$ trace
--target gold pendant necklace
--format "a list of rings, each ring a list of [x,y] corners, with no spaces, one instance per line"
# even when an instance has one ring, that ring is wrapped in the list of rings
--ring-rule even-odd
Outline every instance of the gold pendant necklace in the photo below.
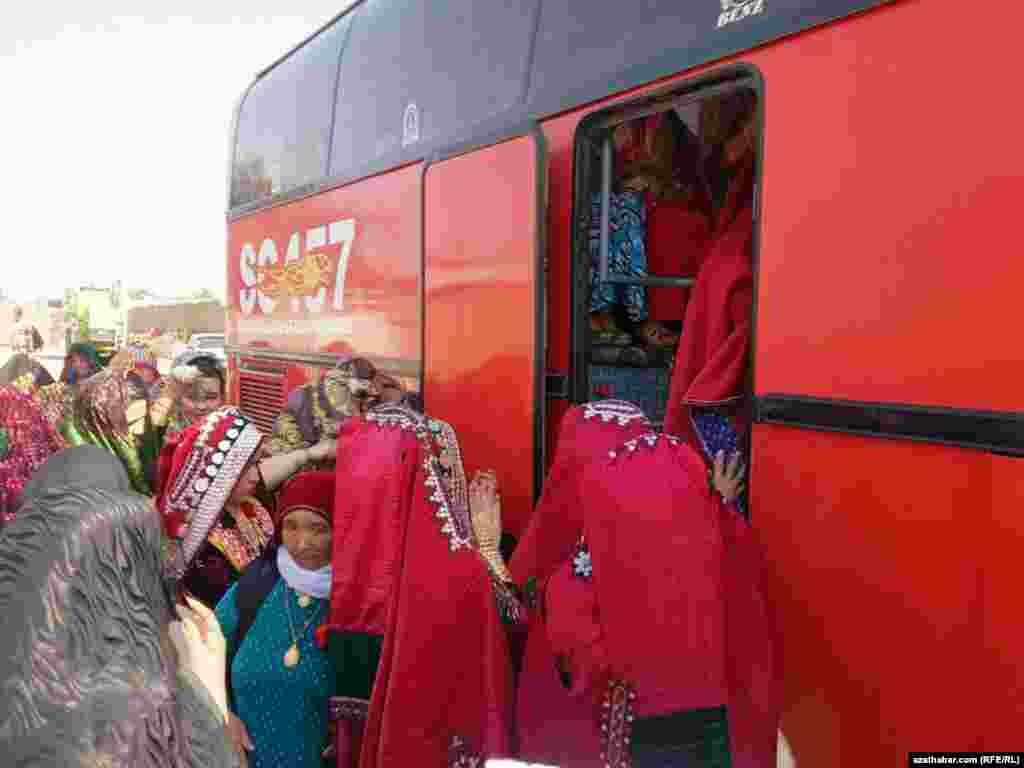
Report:
[[[319,610],[314,611],[314,613],[306,622],[301,631],[297,634],[295,631],[290,610],[290,601],[288,597],[289,588],[285,585],[283,596],[289,628],[293,643],[286,652],[283,658],[284,667],[291,669],[298,665],[301,659],[301,655],[298,647],[299,639],[304,636],[310,625],[319,614]],[[307,605],[311,602],[311,598],[304,594],[299,596],[298,602],[302,606],[302,597],[307,599]]]
[[[307,608],[311,603],[312,599],[309,595],[300,593],[297,600],[299,606],[303,608]]]

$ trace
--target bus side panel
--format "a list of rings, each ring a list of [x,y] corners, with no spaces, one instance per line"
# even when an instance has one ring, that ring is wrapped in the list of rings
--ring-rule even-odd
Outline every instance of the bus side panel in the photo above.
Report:
[[[534,136],[518,138],[429,166],[425,176],[425,365],[424,400],[429,414],[453,424],[459,437],[468,476],[478,469],[496,469],[502,497],[504,529],[518,536],[532,508],[534,487],[535,427],[544,403],[537,401],[535,382],[542,360],[536,341],[540,312],[537,299],[538,262],[537,151]]]
[[[355,354],[371,357],[390,373],[401,376],[406,385],[418,390],[421,362],[420,288],[419,167],[413,165],[240,219],[229,225],[229,287],[231,344],[286,353],[322,353]],[[276,287],[263,290],[263,280],[273,281]],[[281,268],[293,264],[287,275]]]
[[[988,536],[971,556],[979,562],[982,572],[984,615],[981,627],[986,658],[982,671],[986,674],[987,692],[982,700],[989,716],[984,723],[985,749],[1003,749],[997,745],[1019,744],[1021,740],[1021,715],[1024,711],[1024,612],[1021,607],[1021,563],[1024,550],[1024,525],[1021,521],[1021,501],[1024,497],[1024,466],[1021,459],[993,455],[991,459],[992,477],[991,529]]]
[[[792,745],[798,765],[903,765],[909,750],[976,750],[983,720],[994,714],[978,671],[982,662],[980,574],[976,553],[988,530],[989,464],[986,454],[945,447],[759,425],[753,435],[752,509],[770,562],[771,586],[783,639],[786,704],[782,727]]]
[[[1022,410],[1020,381],[1024,379],[1024,358],[1016,341],[1024,260],[1020,258],[1017,204],[1024,192],[1024,154],[1016,149],[1016,128],[1024,119],[1024,102],[1009,95],[1008,55],[1018,48],[1024,5],[1008,4],[993,16],[954,2],[903,2],[774,44],[748,58],[762,70],[766,86],[766,123],[756,382],[758,392],[1010,411]]]

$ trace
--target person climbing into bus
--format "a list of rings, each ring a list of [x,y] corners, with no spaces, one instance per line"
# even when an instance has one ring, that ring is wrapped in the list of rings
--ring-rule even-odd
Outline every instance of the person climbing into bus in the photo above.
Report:
[[[696,279],[684,321],[685,330],[675,360],[664,427],[665,432],[687,438],[710,465],[720,449],[729,453],[745,450],[749,426],[749,360],[752,325],[753,277],[752,259],[754,174],[758,133],[756,95],[750,89],[739,89],[706,99],[701,105],[700,130],[703,143],[710,152],[709,163],[719,170],[707,176],[712,182],[712,197],[718,201],[715,230],[707,254]],[[746,500],[740,499],[740,507],[746,515]]]
[[[168,573],[182,584],[183,589],[213,609],[242,571],[264,552],[274,532],[272,517],[254,495],[260,485],[271,493],[308,463],[332,458],[335,451],[334,440],[324,440],[311,447],[264,458],[260,451],[263,435],[254,423],[235,408],[228,406],[208,414],[165,442],[160,453],[156,505],[162,516],[169,543],[167,555]]]
[[[702,184],[698,183],[699,143],[673,109],[618,125],[613,132],[615,182],[610,202],[609,269],[614,274],[644,278],[649,271],[662,275],[694,275],[703,257],[710,228]],[[592,211],[591,247],[593,284],[591,298],[591,321],[594,345],[592,359],[611,364],[645,364],[660,350],[671,350],[679,340],[679,332],[664,323],[681,321],[687,296],[685,289],[601,283],[597,281],[600,239],[600,198]],[[625,350],[613,348],[636,341],[645,346],[629,346]]]
[[[630,345],[631,336],[619,323],[640,324],[648,318],[647,295],[644,286],[600,281],[600,255],[602,208],[601,195],[599,191],[592,199],[590,214],[589,239],[591,261],[590,270],[590,325],[594,343],[621,346]],[[608,273],[616,276],[641,277],[647,274],[646,234],[647,216],[644,194],[621,183],[613,187],[609,199]],[[646,136],[641,123],[635,121],[617,126],[611,134],[617,171],[616,178],[622,181],[623,170],[647,155]]]
[[[705,256],[711,229],[711,211],[700,167],[703,154],[699,141],[673,109],[653,117],[659,120],[655,130],[658,137],[652,158],[656,163],[648,174],[633,172],[631,185],[645,184],[647,191],[647,244],[649,269],[652,275],[693,277],[697,274]],[[649,317],[639,328],[640,335],[649,346],[671,351],[678,344],[681,327],[689,297],[689,289],[659,286],[648,289]]]
[[[380,375],[375,366],[366,359],[357,357],[343,357],[334,369],[325,373],[317,383],[300,386],[289,394],[284,408],[277,418],[268,445],[270,456],[310,447],[325,438],[334,438],[345,421],[354,415],[362,413],[377,400],[380,393]],[[397,383],[388,378],[388,391],[392,390]],[[310,466],[303,469],[324,468]]]
[[[328,649],[340,671],[339,695],[330,701],[330,716],[335,725],[335,760],[338,768],[383,768],[400,765],[483,765],[485,758],[511,756],[510,711],[514,685],[506,627],[519,621],[522,610],[497,549],[502,526],[495,479],[485,474],[467,485],[457,439],[450,426],[401,406],[381,405],[344,424],[338,440]],[[485,506],[471,504],[487,498]]]
[[[545,624],[544,604],[563,604],[566,597],[582,590],[593,591],[591,582],[580,579],[557,579],[556,574],[590,568],[588,562],[579,556],[583,530],[582,507],[558,505],[564,484],[570,483],[585,463],[606,457],[609,451],[652,430],[650,422],[638,406],[621,400],[609,399],[572,407],[561,420],[554,459],[545,481],[543,494],[508,565],[514,581],[522,587],[529,612],[529,626],[517,686],[516,722],[520,758],[527,761],[570,768],[601,767],[600,729],[589,698],[571,695],[563,683]]]
[[[614,765],[655,766],[767,766],[773,764],[778,713],[772,628],[763,595],[763,576],[748,527],[734,508],[743,483],[740,457],[717,455],[710,478],[698,454],[680,438],[653,431],[641,412],[629,404],[605,401],[570,409],[561,429],[557,455],[535,514],[509,569],[537,612],[522,673],[519,712],[524,756],[568,766]],[[529,651],[546,644],[565,692],[560,700],[542,659]],[[541,713],[572,730],[544,726]],[[538,630],[546,635],[543,642],[531,637]],[[530,690],[544,696],[525,699]]]

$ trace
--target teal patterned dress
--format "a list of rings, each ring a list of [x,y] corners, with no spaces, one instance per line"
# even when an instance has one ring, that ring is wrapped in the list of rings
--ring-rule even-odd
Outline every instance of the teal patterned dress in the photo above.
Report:
[[[259,608],[254,620],[234,658],[230,672],[234,697],[233,710],[245,725],[255,748],[249,755],[249,768],[323,768],[322,752],[328,743],[327,701],[337,686],[337,671],[334,663],[325,652],[316,647],[314,632],[328,617],[328,600],[314,599],[306,609],[299,606],[296,595],[280,577]],[[232,586],[219,603],[215,612],[231,652],[236,639],[239,621],[236,600],[237,586]],[[283,660],[292,643],[285,603],[286,598],[296,634],[306,627],[299,640],[300,661],[295,667],[287,668]]]

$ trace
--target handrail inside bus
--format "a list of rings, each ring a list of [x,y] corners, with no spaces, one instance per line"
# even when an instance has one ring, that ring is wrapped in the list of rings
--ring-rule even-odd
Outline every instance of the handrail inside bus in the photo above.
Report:
[[[695,282],[694,278],[686,277],[614,275],[609,273],[610,206],[613,166],[613,151],[611,135],[607,134],[604,139],[601,146],[600,234],[599,255],[599,276],[602,283],[639,285],[651,287],[689,287]]]

